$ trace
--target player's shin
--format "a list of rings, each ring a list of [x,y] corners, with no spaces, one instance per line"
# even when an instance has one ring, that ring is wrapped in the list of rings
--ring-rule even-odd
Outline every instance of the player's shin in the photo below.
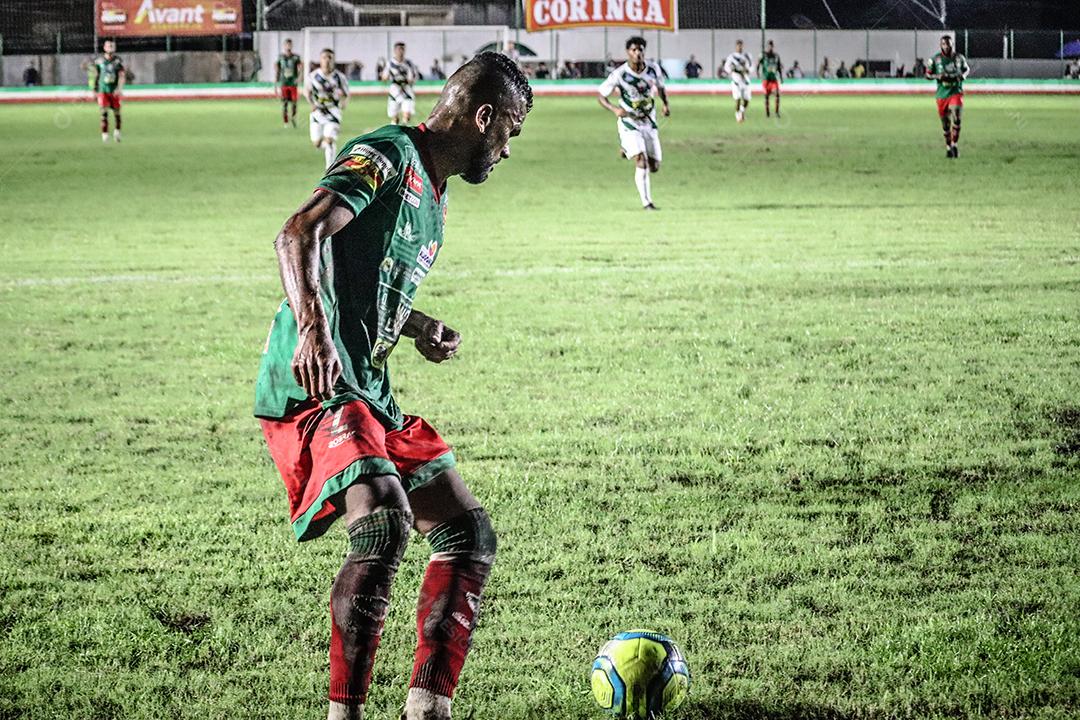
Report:
[[[326,167],[329,168],[334,162],[337,152],[336,144],[334,140],[330,138],[326,138],[323,142],[324,155]]]
[[[951,141],[953,146],[957,144],[960,136],[961,122],[961,117],[962,113],[959,107],[953,107],[952,130],[952,136]]]
[[[427,535],[433,551],[421,586],[417,609],[417,646],[406,709],[406,720],[446,720],[449,716],[449,700],[453,695],[470,646],[472,633],[476,623],[481,596],[495,558],[496,538],[486,511],[477,508],[436,526]]]
[[[348,527],[350,549],[333,585],[331,597],[330,687],[329,692],[331,720],[359,717],[370,684],[373,664],[388,608],[392,581],[407,545],[412,519],[411,514],[401,509],[391,508],[375,512],[356,521]]]
[[[102,134],[107,135],[109,128],[108,111],[104,109],[101,113],[101,120],[100,125]]]
[[[635,171],[635,181],[641,200],[643,207],[652,203],[650,173],[648,167],[638,166]]]
[[[948,113],[941,116],[941,122],[945,143],[947,148],[950,148],[952,144],[952,131],[950,117]]]

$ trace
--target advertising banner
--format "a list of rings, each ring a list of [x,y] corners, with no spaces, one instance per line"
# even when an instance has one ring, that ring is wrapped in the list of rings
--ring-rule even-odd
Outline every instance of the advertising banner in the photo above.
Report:
[[[189,36],[239,34],[242,30],[242,0],[95,0],[95,19],[98,36],[105,37]]]
[[[677,0],[523,0],[526,20],[526,29],[530,32],[554,29],[565,29],[579,27],[626,27],[661,30],[677,30]]]

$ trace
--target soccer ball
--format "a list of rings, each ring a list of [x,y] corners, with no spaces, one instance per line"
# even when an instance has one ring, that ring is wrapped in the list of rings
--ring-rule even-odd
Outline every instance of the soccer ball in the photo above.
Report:
[[[592,665],[591,682],[593,695],[600,707],[618,718],[648,720],[680,705],[687,695],[690,683],[690,674],[682,653],[671,639],[663,634],[641,630],[619,633],[601,648]]]

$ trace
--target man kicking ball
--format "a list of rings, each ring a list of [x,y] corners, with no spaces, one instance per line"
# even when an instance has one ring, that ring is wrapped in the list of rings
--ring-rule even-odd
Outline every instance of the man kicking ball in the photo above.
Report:
[[[455,175],[474,185],[483,182],[498,162],[510,156],[510,139],[519,134],[532,103],[532,92],[522,71],[505,55],[485,51],[466,63],[450,78],[426,123],[416,127],[389,125],[350,141],[311,195],[287,221],[275,241],[285,298],[274,319],[259,368],[255,407],[272,457],[286,485],[293,531],[300,542],[321,536],[341,516],[348,534],[348,553],[330,591],[329,720],[361,720],[395,574],[413,529],[425,536],[432,550],[416,607],[418,639],[404,716],[405,720],[448,720],[453,695],[469,649],[481,596],[495,557],[496,539],[489,517],[457,473],[453,452],[431,425],[418,416],[403,414],[393,397],[387,363],[401,336],[412,339],[422,357],[439,364],[457,353],[462,337],[442,322],[413,308],[413,298],[442,248],[447,179]]]

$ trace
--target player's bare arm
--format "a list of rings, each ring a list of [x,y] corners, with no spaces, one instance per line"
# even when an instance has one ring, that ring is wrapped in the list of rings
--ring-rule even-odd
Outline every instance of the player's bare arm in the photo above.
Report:
[[[298,341],[292,364],[294,378],[310,397],[325,398],[332,394],[334,384],[341,373],[342,367],[332,336],[320,293],[319,268],[319,249],[323,239],[341,229],[353,219],[353,212],[331,193],[317,189],[285,223],[275,242],[282,284],[297,323]]]
[[[627,116],[627,111],[623,108],[610,102],[609,98],[600,94],[598,97],[598,101],[600,105],[611,112],[615,115],[620,118]]]
[[[665,88],[660,84],[657,88],[659,97],[660,97],[662,105],[662,112],[665,117],[669,117],[671,113]]]
[[[402,331],[403,336],[413,338],[416,348],[425,359],[435,363],[440,363],[454,356],[461,342],[460,334],[437,319],[414,309],[404,325]]]

